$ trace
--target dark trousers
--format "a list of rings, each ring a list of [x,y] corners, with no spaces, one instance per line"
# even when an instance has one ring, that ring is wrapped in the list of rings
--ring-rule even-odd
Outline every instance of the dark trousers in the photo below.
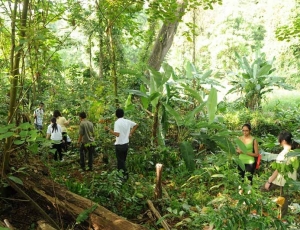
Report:
[[[288,212],[289,197],[287,193],[285,194],[283,190],[283,187],[281,186],[276,185],[271,183],[269,189],[270,190],[266,190],[263,184],[262,188],[261,186],[261,191],[264,192],[269,192],[273,194],[271,195],[277,196],[279,195],[285,198],[284,204],[281,207],[281,217],[285,216]]]
[[[63,146],[62,147],[65,152],[67,151],[68,144],[67,143],[67,133],[66,132],[62,132],[62,134],[63,140],[62,138],[63,142]]]
[[[126,180],[128,177],[128,175],[126,167],[126,160],[129,146],[127,142],[127,144],[119,145],[115,145],[116,156],[117,160],[117,166],[118,170],[123,170],[123,174]]]
[[[239,174],[242,177],[243,181],[246,173],[247,172],[248,172],[251,174],[247,176],[248,179],[251,183],[252,186],[253,176],[253,175],[255,171],[256,163],[252,163],[254,164],[245,164],[245,170],[243,170],[239,167],[238,166]]]
[[[56,143],[58,144],[52,144],[52,148],[56,149],[54,156],[54,160],[56,160],[57,162],[58,158],[58,154],[59,156],[59,160],[62,160],[62,147],[61,143]]]
[[[80,150],[80,164],[82,169],[85,169],[85,165],[86,155],[87,153],[88,159],[88,164],[89,170],[92,170],[93,168],[93,159],[95,152],[95,146],[93,146],[90,144],[85,144],[81,143]]]

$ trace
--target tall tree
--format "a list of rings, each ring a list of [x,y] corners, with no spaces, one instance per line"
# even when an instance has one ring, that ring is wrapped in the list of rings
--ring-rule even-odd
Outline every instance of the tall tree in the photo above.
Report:
[[[171,1],[171,3],[165,4],[165,9],[162,10],[160,5],[155,9],[157,10],[151,9],[155,12],[153,14],[157,16],[162,11],[166,12],[163,17],[163,23],[158,33],[150,56],[148,62],[148,66],[158,71],[160,69],[163,62],[168,52],[171,47],[179,24],[184,14],[185,10],[188,6],[192,7],[198,7],[201,3],[192,0],[188,1],[182,0],[178,0],[174,1]],[[153,118],[152,139],[156,141],[160,124],[159,118],[160,116],[160,106],[159,102],[153,109]],[[212,9],[212,3],[220,2],[221,1],[209,0],[204,2],[204,8],[208,7]],[[155,6],[159,2],[154,0],[153,5]]]
[[[16,112],[17,108],[17,104],[16,99],[17,97],[18,83],[20,75],[20,62],[23,51],[24,41],[26,34],[26,28],[29,0],[24,0],[22,3],[22,9],[21,16],[19,20],[20,29],[19,38],[19,43],[16,49],[15,46],[16,39],[17,17],[18,1],[15,1],[14,8],[12,15],[11,42],[12,42],[10,58],[11,62],[11,69],[10,71],[12,79],[11,78],[10,97],[10,101],[8,115],[8,121],[7,119],[8,124],[13,122],[13,117]],[[12,137],[6,138],[5,149],[3,156],[3,166],[2,170],[6,171],[9,167],[10,153],[9,151],[11,147],[12,141]]]
[[[176,33],[178,25],[183,15],[186,4],[183,0],[179,0],[175,3],[177,4],[175,13],[172,18],[172,21],[167,21],[169,20],[164,21],[164,22],[156,38],[148,63],[149,66],[154,69],[159,70],[163,61],[171,46],[174,39],[174,37]]]

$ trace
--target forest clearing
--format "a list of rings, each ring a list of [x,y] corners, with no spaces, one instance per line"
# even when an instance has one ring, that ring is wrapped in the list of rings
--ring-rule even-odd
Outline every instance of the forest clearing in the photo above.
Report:
[[[300,229],[300,174],[299,163],[300,149],[299,36],[299,2],[295,0],[280,1],[192,0],[120,0],[84,1],[70,0],[42,1],[28,0],[14,1],[0,0],[0,7],[0,170],[0,230],[34,230],[38,229],[87,230],[147,230],[213,230]]]

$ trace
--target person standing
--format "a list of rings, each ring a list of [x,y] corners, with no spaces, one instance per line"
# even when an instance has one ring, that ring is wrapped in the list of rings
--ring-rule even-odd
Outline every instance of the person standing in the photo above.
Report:
[[[44,109],[44,103],[41,102],[39,105],[39,109],[38,107],[34,112],[33,116],[34,118],[34,122],[35,126],[38,131],[41,131],[43,127],[43,123]]]
[[[245,144],[247,151],[246,153],[242,152],[239,148],[236,150],[239,155],[239,158],[245,166],[245,170],[241,169],[241,167],[238,167],[240,176],[244,179],[246,172],[250,173],[249,177],[248,175],[247,177],[251,184],[252,186],[253,175],[255,171],[256,165],[255,157],[258,157],[259,153],[258,148],[258,144],[256,140],[251,136],[251,125],[249,124],[244,124],[242,127],[243,136],[239,137],[240,140]]]
[[[288,198],[289,198],[287,193],[283,191],[283,189],[286,183],[287,177],[291,178],[293,180],[297,180],[297,171],[294,167],[292,171],[284,175],[276,169],[268,179],[266,183],[261,187],[261,191],[266,192],[268,192],[278,190],[280,191],[280,196],[284,197],[283,203],[281,206],[281,213],[280,218],[286,215],[288,211]],[[277,163],[289,165],[293,161],[298,159],[295,157],[287,157],[287,155],[290,151],[290,150],[294,149],[292,138],[292,134],[290,132],[286,131],[282,131],[278,136],[278,140],[279,144],[283,147],[283,149],[278,155],[276,159]],[[281,165],[280,168],[282,168]]]
[[[118,170],[122,170],[124,177],[125,180],[129,179],[128,178],[128,173],[126,167],[126,161],[129,145],[129,139],[138,127],[138,124],[130,120],[124,118],[124,113],[123,109],[118,108],[115,113],[117,119],[114,124],[114,130],[112,130],[107,126],[105,126],[105,130],[106,130],[117,138],[114,144],[115,146],[115,150],[117,161],[117,166]]]
[[[56,149],[54,157],[54,160],[58,161],[58,157],[59,155],[59,160],[62,161],[62,147],[61,143],[62,139],[62,129],[60,125],[56,123],[56,119],[54,116],[51,120],[51,124],[48,126],[47,131],[46,139],[51,139],[53,143],[52,144],[52,148]]]
[[[53,113],[53,115],[56,119],[57,124],[59,124],[62,128],[62,138],[63,142],[62,145],[65,152],[67,151],[67,146],[68,148],[67,141],[67,130],[66,126],[69,125],[70,121],[71,120],[67,120],[65,117],[64,118],[61,114],[59,110],[55,110]]]
[[[85,152],[87,152],[88,156],[88,165],[89,169],[87,170],[92,171],[93,169],[93,158],[95,154],[95,153],[94,130],[92,122],[88,121],[86,117],[87,117],[85,112],[81,112],[79,115],[80,121],[79,134],[79,138],[77,143],[80,148],[80,164],[82,169],[85,170]]]

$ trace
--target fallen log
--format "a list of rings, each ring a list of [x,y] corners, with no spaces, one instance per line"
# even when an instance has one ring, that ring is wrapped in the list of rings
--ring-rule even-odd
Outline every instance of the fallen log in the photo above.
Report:
[[[58,222],[62,230],[67,225],[76,225],[76,219],[80,213],[94,206],[95,208],[84,225],[92,226],[96,230],[146,230],[146,228],[131,222],[113,213],[104,207],[76,194],[69,191],[63,186],[46,177],[44,177],[38,174],[30,174],[31,177],[23,178],[24,190],[32,198],[48,213],[52,213],[52,218]],[[80,225],[81,229],[84,227]]]
[[[46,221],[42,220],[38,221],[37,223],[38,227],[37,225],[37,230],[56,230],[56,229],[50,226]]]

